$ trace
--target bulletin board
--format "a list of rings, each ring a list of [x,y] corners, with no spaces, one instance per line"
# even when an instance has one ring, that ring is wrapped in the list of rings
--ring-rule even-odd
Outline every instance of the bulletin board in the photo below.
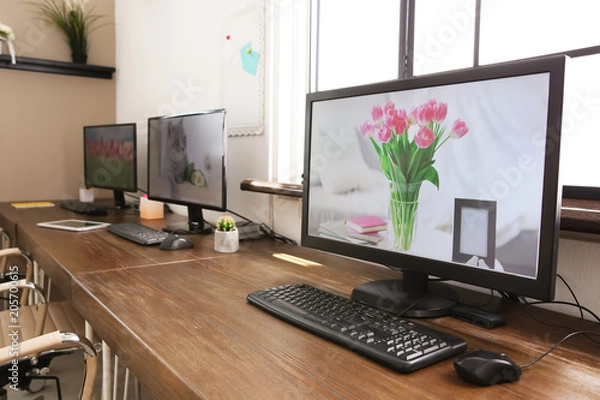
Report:
[[[259,135],[263,133],[264,125],[264,95],[265,89],[264,66],[265,33],[264,0],[255,0],[234,12],[223,17],[222,46],[223,75],[222,84],[223,107],[227,110],[227,124],[229,136],[236,136]]]

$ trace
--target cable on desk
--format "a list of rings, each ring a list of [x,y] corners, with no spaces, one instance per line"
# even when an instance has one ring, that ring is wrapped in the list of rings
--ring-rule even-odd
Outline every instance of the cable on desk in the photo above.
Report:
[[[543,354],[531,362],[524,365],[520,366],[522,370],[523,369],[527,368],[533,365],[541,360],[553,351],[558,347],[565,341],[570,338],[574,336],[582,334],[588,337],[588,335],[600,336],[600,333],[589,331],[577,331],[569,334],[564,337]]]
[[[557,274],[557,276],[564,284],[567,288],[571,294],[579,309],[580,313],[580,318],[583,319],[584,317],[583,313],[583,309],[582,309],[579,301],[577,297],[572,289],[565,279],[559,274]]]
[[[294,245],[298,245],[296,241],[292,239],[286,237],[282,235],[278,234],[265,224],[261,222],[260,226],[260,230],[264,237],[274,240],[278,240],[283,242],[286,243]]]
[[[518,307],[513,310],[519,309],[525,311],[532,319],[541,324],[550,327],[562,329],[573,330],[570,326],[558,325],[542,321],[534,315],[528,310],[528,306],[543,304],[551,304],[566,305],[576,307],[581,310],[588,312],[596,321],[600,322],[600,317],[590,310],[584,306],[577,304],[564,301],[541,301],[529,302],[525,299],[522,299],[523,301]],[[595,344],[600,344],[599,340],[586,335],[587,338]]]
[[[259,226],[260,231],[263,237],[273,240],[278,240],[290,244],[294,245],[298,245],[296,241],[277,233],[267,225],[264,223],[260,223]],[[226,211],[250,223],[254,223],[255,222],[246,217],[232,210],[228,209]]]

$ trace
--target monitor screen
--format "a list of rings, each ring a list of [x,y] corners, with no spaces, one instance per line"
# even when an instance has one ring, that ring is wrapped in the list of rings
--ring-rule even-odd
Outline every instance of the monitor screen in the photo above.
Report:
[[[137,192],[136,123],[118,124],[84,127],[84,157],[85,183],[86,187],[112,189],[114,194],[116,208],[126,207],[124,192]]]
[[[188,226],[169,227],[166,229],[180,232],[207,233],[212,229],[204,224],[202,209],[226,210],[226,113],[224,108],[193,113],[150,118],[148,122],[148,197],[151,199],[188,206]]]
[[[549,299],[554,295],[560,202],[558,167],[565,64],[565,57],[546,59],[475,68],[377,84],[309,94],[307,98],[307,130],[303,202],[302,239],[303,245],[383,264],[403,272],[404,281],[365,284],[354,289],[353,298],[372,304],[395,304],[412,308],[406,315],[419,316],[444,315],[454,302],[445,294],[438,296],[441,304],[436,304],[429,280],[429,275],[534,298]]]

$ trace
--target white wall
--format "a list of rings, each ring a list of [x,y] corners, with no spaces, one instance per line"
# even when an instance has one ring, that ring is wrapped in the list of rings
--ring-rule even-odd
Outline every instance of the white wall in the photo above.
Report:
[[[117,121],[122,122],[137,122],[141,147],[139,164],[146,165],[144,151],[147,117],[223,107],[221,90],[222,32],[223,16],[239,9],[248,2],[236,0],[213,1],[207,0],[180,0],[176,1],[158,0],[115,0],[117,78]],[[268,133],[253,137],[230,137],[228,141],[228,208],[253,220],[269,223],[268,196],[239,191],[240,183],[245,178],[267,179],[268,175]],[[204,216],[210,220],[220,215],[209,212]],[[144,174],[140,187],[146,187]]]
[[[146,133],[146,117],[175,112],[184,112],[222,106],[221,85],[221,54],[222,38],[221,25],[223,16],[242,7],[248,2],[236,0],[176,0],[116,0],[115,8],[117,55],[117,118],[118,122],[135,121],[141,133]],[[265,135],[258,136],[228,138],[229,208],[253,220],[268,223],[279,233],[298,240],[300,235],[300,201],[241,191],[238,184],[245,178],[267,179],[269,175],[268,149],[270,132],[267,124]],[[565,238],[560,239],[558,271],[572,286],[583,305],[600,313],[600,299],[597,294],[600,281],[597,264],[600,259],[600,243]],[[569,293],[561,282],[557,282],[557,299],[572,301]],[[574,309],[559,307],[562,312],[576,314]]]

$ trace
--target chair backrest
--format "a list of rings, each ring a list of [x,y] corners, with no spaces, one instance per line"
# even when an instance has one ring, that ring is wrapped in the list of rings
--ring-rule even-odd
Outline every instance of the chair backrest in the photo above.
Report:
[[[16,247],[0,249],[0,273],[5,281],[14,281],[11,275],[16,275],[20,278],[23,278],[28,281],[31,281],[33,276],[33,261],[29,254]],[[20,256],[25,262],[25,272],[20,271],[18,265],[8,265],[7,261],[10,256]],[[21,304],[28,304],[29,287],[25,287],[21,293],[20,300]]]
[[[0,293],[9,293],[8,301],[9,305],[9,310],[12,311],[14,307],[19,307],[20,304],[15,294],[20,289],[23,291],[28,290],[26,291],[32,290],[38,294],[39,304],[28,306],[28,310],[30,310],[32,314],[26,314],[23,312],[19,312],[19,330],[26,326],[30,327],[33,326],[32,332],[22,332],[19,337],[30,338],[40,336],[43,332],[47,314],[47,307],[46,298],[43,291],[35,284],[24,279],[0,283]],[[25,321],[27,315],[31,315],[33,320]]]
[[[10,247],[10,238],[6,232],[5,233],[1,227],[0,228],[0,250]],[[7,258],[3,257],[1,258],[0,259],[0,272],[1,272],[5,271],[7,260]]]
[[[56,350],[78,346],[84,351],[85,361],[85,369],[79,398],[83,400],[91,400],[92,398],[97,365],[97,352],[91,343],[84,337],[72,332],[68,332],[54,331],[19,343],[17,351],[12,345],[0,348],[0,365],[4,365],[11,362],[16,358],[24,358],[28,357],[49,351]]]

